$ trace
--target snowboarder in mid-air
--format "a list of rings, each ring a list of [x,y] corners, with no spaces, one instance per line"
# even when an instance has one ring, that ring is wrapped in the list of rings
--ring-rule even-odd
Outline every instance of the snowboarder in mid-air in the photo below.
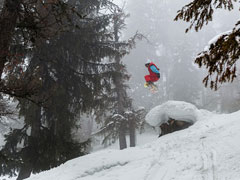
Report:
[[[150,87],[150,90],[154,92],[157,91],[158,87],[157,89],[157,86],[153,83],[159,80],[160,76],[159,68],[152,62],[149,60],[148,59],[145,65],[148,69],[149,73],[149,75],[144,76],[144,77],[146,81],[144,85],[144,87]]]

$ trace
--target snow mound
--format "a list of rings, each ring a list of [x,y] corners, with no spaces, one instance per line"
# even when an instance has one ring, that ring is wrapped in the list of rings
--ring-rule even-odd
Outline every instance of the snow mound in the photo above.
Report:
[[[194,123],[198,120],[199,110],[192,104],[186,102],[180,101],[167,101],[167,102],[161,105],[155,107],[147,114],[145,120],[146,118],[147,123],[151,125],[152,126],[159,126],[164,123],[166,123],[169,119],[170,118],[177,120],[185,121],[187,122]]]

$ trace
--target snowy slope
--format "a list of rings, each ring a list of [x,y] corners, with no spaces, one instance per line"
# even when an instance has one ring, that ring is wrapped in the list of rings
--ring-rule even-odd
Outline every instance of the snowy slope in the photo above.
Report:
[[[187,129],[166,135],[158,139],[143,146],[121,150],[105,150],[72,160],[54,169],[32,176],[27,180],[51,180],[55,179],[60,180],[163,180],[168,180],[172,179],[181,180],[240,180],[240,143],[239,139],[240,135],[240,111],[232,114],[215,115],[217,114],[202,113],[199,119],[194,125]]]

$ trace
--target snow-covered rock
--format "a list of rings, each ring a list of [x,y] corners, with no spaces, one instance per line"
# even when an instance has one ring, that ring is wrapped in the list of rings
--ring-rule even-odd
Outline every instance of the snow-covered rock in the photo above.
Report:
[[[177,120],[179,120],[189,122],[193,124],[194,123],[198,120],[199,114],[199,110],[192,104],[186,102],[180,101],[167,101],[167,102],[155,107],[147,114],[145,120],[146,118],[147,123],[151,125],[152,126],[159,126],[164,123],[166,123],[169,119],[170,118]]]

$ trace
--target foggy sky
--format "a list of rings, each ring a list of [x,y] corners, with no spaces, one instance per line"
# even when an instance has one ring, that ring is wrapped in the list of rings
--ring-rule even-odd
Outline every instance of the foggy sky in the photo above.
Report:
[[[127,66],[128,72],[132,75],[128,85],[130,86],[129,93],[134,100],[134,104],[137,106],[143,106],[147,108],[151,108],[168,100],[179,100],[190,101],[199,107],[203,107],[206,106],[204,100],[205,96],[214,96],[214,93],[205,89],[201,81],[204,76],[205,72],[204,68],[200,69],[194,64],[194,57],[204,49],[208,42],[210,40],[219,33],[232,29],[239,18],[239,12],[237,9],[231,12],[223,10],[217,10],[212,21],[199,32],[192,31],[186,34],[185,30],[190,24],[181,21],[177,22],[173,21],[179,9],[186,4],[185,0],[174,1],[158,0],[128,0],[125,6],[125,11],[131,15],[127,20],[127,27],[124,31],[122,39],[127,39],[133,35],[137,31],[147,37],[149,41],[143,40],[137,43],[136,48],[132,50],[132,52],[124,58],[124,62]],[[161,78],[158,82],[159,90],[158,94],[151,94],[148,90],[143,87],[144,81],[144,75],[148,74],[147,70],[144,65],[147,59],[150,59],[159,66],[161,74]],[[217,101],[212,103],[213,110],[217,110]],[[115,0],[119,4],[123,4],[124,1],[120,0]],[[194,92],[196,97],[190,99],[186,96],[194,96]],[[198,94],[194,88],[198,88]],[[189,92],[184,94],[187,89]],[[205,108],[211,109],[210,106]]]

